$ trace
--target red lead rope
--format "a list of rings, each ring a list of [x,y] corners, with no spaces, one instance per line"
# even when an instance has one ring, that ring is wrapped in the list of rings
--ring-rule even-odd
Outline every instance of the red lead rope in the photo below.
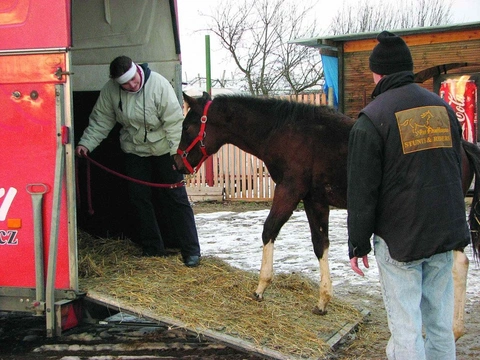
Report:
[[[180,181],[180,182],[168,184],[154,183],[148,182],[130,177],[112,170],[97,162],[91,158],[87,155],[85,155],[85,158],[90,162],[101,168],[106,171],[111,173],[119,177],[136,183],[145,185],[153,187],[168,188],[172,189],[180,187],[185,186],[185,180]]]
[[[168,184],[154,183],[148,182],[130,177],[112,170],[92,159],[92,158],[85,154],[84,156],[87,160],[87,195],[89,207],[89,212],[92,216],[94,212],[93,210],[91,198],[90,163],[92,163],[100,168],[121,178],[140,184],[153,187],[166,188],[172,189],[181,187],[186,185],[185,179],[176,183]],[[77,199],[79,194],[78,183],[77,179]],[[78,171],[76,171],[77,175],[78,180]]]

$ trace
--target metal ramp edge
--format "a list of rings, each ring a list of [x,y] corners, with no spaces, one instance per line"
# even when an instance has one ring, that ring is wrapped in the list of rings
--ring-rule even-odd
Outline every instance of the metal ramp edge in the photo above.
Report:
[[[363,309],[359,311],[362,315],[362,320],[358,322],[348,322],[342,327],[332,336],[326,341],[329,346],[333,350],[337,349],[340,344],[344,339],[347,335],[351,333],[357,329],[359,324],[368,316],[370,315],[370,311],[366,309]]]
[[[146,309],[125,304],[118,300],[107,295],[94,291],[88,291],[85,300],[111,309],[120,312],[132,315],[151,321],[160,323],[167,326],[172,326],[184,329],[195,334],[199,334],[212,341],[218,342],[236,349],[242,351],[263,357],[267,359],[278,360],[305,360],[305,358],[282,353],[269,348],[255,345],[250,342],[225,334],[208,329],[200,328],[193,328],[179,320],[156,314]],[[333,351],[336,349],[345,336],[355,330],[358,326],[370,313],[368,310],[362,310],[362,320],[354,323],[347,323],[328,339],[327,343]]]

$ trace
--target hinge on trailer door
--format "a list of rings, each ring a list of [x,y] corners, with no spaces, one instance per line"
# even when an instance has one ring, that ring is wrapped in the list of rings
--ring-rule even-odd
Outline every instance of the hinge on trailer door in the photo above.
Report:
[[[62,71],[62,68],[60,67],[59,66],[54,74],[58,79],[58,80],[62,80],[63,75],[72,75],[75,74],[67,71]]]

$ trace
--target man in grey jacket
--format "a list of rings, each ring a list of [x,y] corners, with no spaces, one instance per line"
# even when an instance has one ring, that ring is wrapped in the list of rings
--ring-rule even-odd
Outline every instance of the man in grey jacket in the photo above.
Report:
[[[171,156],[175,154],[181,135],[183,116],[181,107],[169,82],[159,74],[150,70],[146,64],[137,64],[128,57],[120,55],[110,63],[110,79],[101,90],[99,97],[89,117],[89,125],[85,130],[76,148],[76,154],[81,157],[92,151],[106,138],[117,122],[121,124],[120,137],[120,147],[126,155],[125,168],[127,176],[146,182],[167,183],[177,183],[184,177],[174,169]],[[135,241],[143,245],[143,256],[165,256],[166,252],[157,220],[153,200],[154,196],[166,208],[175,238],[179,241],[179,245],[186,266],[193,267],[200,263],[200,247],[193,212],[184,187],[172,189],[156,188],[130,181],[128,185],[129,196],[135,218],[133,223],[137,225]]]

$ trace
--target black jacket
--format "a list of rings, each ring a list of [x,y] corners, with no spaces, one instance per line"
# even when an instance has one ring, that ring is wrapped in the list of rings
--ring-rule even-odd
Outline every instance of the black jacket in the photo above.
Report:
[[[371,251],[370,238],[373,233],[383,238],[389,247],[390,255],[398,261],[412,261],[469,245],[470,240],[462,188],[461,159],[461,133],[460,126],[452,109],[438,96],[414,83],[412,72],[402,72],[383,77],[374,91],[375,100],[363,109],[350,134],[348,166],[348,213],[349,257],[361,257]]]

